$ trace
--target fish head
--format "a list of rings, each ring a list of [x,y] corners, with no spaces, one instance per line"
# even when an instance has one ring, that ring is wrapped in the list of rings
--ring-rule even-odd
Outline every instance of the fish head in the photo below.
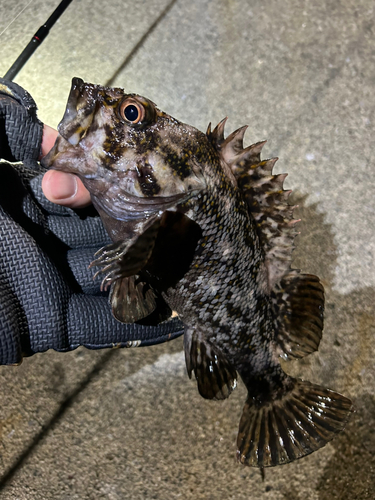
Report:
[[[152,101],[136,94],[129,94],[119,88],[110,88],[87,83],[78,78],[73,78],[72,85],[65,113],[58,127],[59,134],[53,148],[42,161],[42,166],[78,175],[90,193],[94,204],[101,214],[105,214],[105,220],[114,219],[118,221],[147,218],[154,214],[183,203],[205,189],[206,185],[204,170],[199,160],[199,153],[202,149],[202,141],[208,144],[206,136],[193,127],[184,124],[158,109]]]

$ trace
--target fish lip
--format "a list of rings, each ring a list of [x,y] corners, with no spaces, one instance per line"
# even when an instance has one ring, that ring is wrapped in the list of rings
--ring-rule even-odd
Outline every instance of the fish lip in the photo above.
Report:
[[[78,144],[89,127],[92,121],[94,112],[97,104],[100,91],[100,87],[96,85],[85,83],[81,78],[73,77],[71,87],[64,115],[58,126],[59,134],[68,142],[74,146]],[[81,127],[77,131],[77,123],[78,117]],[[79,105],[81,101],[85,102],[83,106]]]

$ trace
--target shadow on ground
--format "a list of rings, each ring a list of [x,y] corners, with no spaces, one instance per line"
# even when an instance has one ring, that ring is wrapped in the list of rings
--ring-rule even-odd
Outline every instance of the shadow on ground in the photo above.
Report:
[[[330,225],[325,222],[325,216],[317,211],[317,205],[306,206],[306,196],[293,195],[292,203],[300,205],[294,214],[302,219],[298,227],[302,234],[297,239],[294,263],[297,267],[319,275],[324,283],[326,294],[326,303],[325,326],[319,358],[309,357],[299,361],[298,372],[304,374],[303,364],[315,372],[314,364],[319,364],[322,375],[321,382],[329,387],[331,379],[341,381],[338,389],[344,393],[351,396],[354,402],[355,410],[345,430],[331,444],[336,451],[326,465],[316,488],[319,500],[362,500],[375,498],[375,380],[374,357],[375,331],[375,290],[369,287],[343,296],[332,289],[336,258],[336,248]],[[303,500],[297,491],[287,490],[284,497],[290,500]]]

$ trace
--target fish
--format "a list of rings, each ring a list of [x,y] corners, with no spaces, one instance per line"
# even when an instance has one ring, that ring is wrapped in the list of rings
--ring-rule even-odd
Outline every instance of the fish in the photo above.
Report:
[[[54,147],[42,161],[43,166],[78,175],[88,190],[112,242],[97,252],[92,263],[102,278],[102,290],[109,290],[109,299],[114,317],[124,323],[159,324],[176,312],[184,326],[184,349],[188,376],[196,380],[199,393],[206,399],[221,400],[228,398],[241,378],[248,392],[240,420],[237,441],[237,459],[242,464],[262,468],[285,464],[320,449],[345,427],[353,408],[351,400],[337,392],[288,375],[279,363],[281,359],[298,359],[318,350],[322,335],[324,316],[324,288],[318,277],[292,268],[292,254],[296,232],[292,206],[287,202],[290,192],[282,187],[287,174],[272,174],[277,158],[260,159],[264,141],[244,147],[245,126],[224,137],[225,118],[213,130],[209,124],[206,134],[162,112],[150,99],[118,88],[109,88],[73,78],[66,109]]]

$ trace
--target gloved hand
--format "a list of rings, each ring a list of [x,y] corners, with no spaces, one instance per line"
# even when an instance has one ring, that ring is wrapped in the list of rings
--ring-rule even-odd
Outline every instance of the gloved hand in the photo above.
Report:
[[[169,340],[183,333],[183,326],[176,318],[157,326],[124,325],[114,319],[111,312],[107,294],[100,292],[100,279],[93,281],[94,270],[88,268],[95,252],[109,241],[100,219],[92,207],[75,211],[49,202],[44,196],[41,189],[41,181],[44,171],[37,162],[40,153],[43,125],[36,117],[36,106],[30,95],[17,85],[0,79],[0,157],[11,162],[22,160],[23,164],[10,164],[3,161],[0,165],[0,364],[10,364],[19,363],[23,356],[45,351],[51,348],[60,351],[68,351],[83,345],[89,348],[120,347],[136,345],[151,345]]]

